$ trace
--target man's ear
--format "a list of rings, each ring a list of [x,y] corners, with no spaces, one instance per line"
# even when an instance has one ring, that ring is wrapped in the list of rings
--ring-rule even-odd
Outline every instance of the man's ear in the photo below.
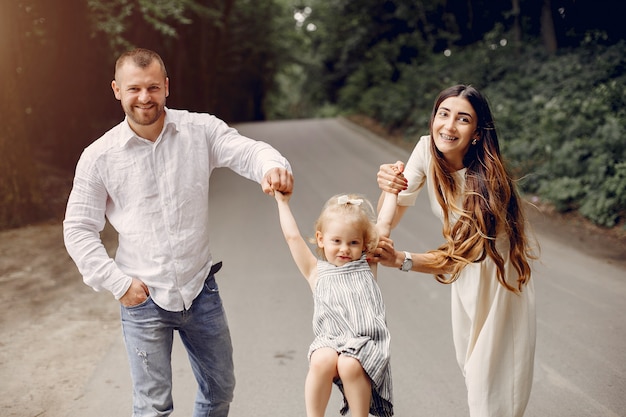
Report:
[[[116,81],[114,79],[111,83],[111,86],[114,93],[115,97],[117,100],[121,100],[120,88],[117,85]]]
[[[169,79],[167,76],[165,79],[165,97],[169,97]]]

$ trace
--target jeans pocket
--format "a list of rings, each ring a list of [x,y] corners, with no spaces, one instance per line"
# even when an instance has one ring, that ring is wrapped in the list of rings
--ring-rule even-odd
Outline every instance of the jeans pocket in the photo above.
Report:
[[[129,310],[138,309],[145,306],[150,302],[151,302],[151,297],[149,294],[146,299],[140,303],[132,306],[122,306],[126,309]]]
[[[211,276],[205,281],[204,286],[205,290],[210,294],[219,293],[219,288],[215,279],[214,276]]]

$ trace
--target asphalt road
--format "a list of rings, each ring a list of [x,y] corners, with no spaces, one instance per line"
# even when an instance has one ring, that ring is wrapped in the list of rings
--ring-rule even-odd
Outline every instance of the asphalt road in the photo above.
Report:
[[[226,170],[214,171],[211,188],[212,246],[214,258],[225,263],[217,277],[229,318],[234,346],[237,386],[230,417],[283,417],[305,416],[303,388],[307,367],[306,353],[312,338],[311,322],[312,306],[310,290],[298,271],[282,238],[274,200],[262,193],[259,186]],[[535,264],[538,328],[534,384],[526,417],[626,417],[626,288],[624,268],[581,252],[544,233],[540,223],[536,230],[542,249],[542,260]],[[449,288],[426,275],[379,268],[379,280],[387,307],[387,317],[392,336],[392,367],[396,416],[468,416],[462,375],[456,363],[451,338]],[[338,118],[239,125],[239,130],[248,136],[267,141],[280,150],[292,163],[297,184],[291,206],[302,232],[308,235],[324,201],[336,192],[360,192],[375,201],[378,195],[375,177],[379,164],[407,158],[408,153]],[[121,335],[117,335],[96,369],[84,393],[68,416],[130,416],[131,388]],[[420,251],[434,247],[440,241],[441,225],[428,209],[425,192],[392,234],[397,247]],[[195,385],[184,350],[177,338],[173,353],[175,417],[191,416]],[[335,388],[326,416],[339,416],[340,399]]]

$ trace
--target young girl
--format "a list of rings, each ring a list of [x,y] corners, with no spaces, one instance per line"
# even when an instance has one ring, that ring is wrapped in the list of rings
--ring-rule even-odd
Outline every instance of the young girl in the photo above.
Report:
[[[401,162],[381,166],[378,176],[378,183],[383,192],[399,193],[397,212],[393,222],[394,227],[409,207],[415,203],[418,191],[426,184],[433,212],[443,221],[443,232],[446,242],[436,250],[425,253],[411,253],[394,250],[392,241],[381,239],[379,259],[383,265],[397,267],[404,263],[403,270],[434,274],[440,282],[451,284],[453,337],[458,363],[466,380],[470,417],[522,417],[527,404],[532,386],[536,330],[534,289],[529,262],[534,256],[525,231],[525,221],[519,196],[502,160],[493,118],[487,101],[483,95],[471,86],[457,85],[441,92],[434,105],[430,121],[430,135],[420,138],[406,165]]]
[[[315,241],[320,259],[315,256],[301,235],[288,203],[290,195],[275,191],[275,197],[278,205],[280,224],[296,265],[307,280],[314,295],[314,308],[313,323],[315,338],[309,349],[309,370],[304,387],[307,417],[323,417],[330,397],[333,382],[337,384],[343,395],[344,401],[341,414],[345,415],[349,409],[353,417],[367,417],[369,413],[376,416],[384,417],[393,416],[390,358],[390,336],[386,323],[383,299],[375,278],[376,266],[368,264],[366,254],[376,248],[379,236],[389,236],[392,216],[395,212],[396,194],[386,194],[376,225],[374,222],[374,210],[368,201],[357,195],[337,195],[327,201],[315,225]]]

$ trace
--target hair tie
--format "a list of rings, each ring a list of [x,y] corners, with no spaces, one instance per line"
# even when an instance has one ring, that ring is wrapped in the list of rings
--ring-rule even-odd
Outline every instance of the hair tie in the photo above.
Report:
[[[360,205],[364,202],[363,201],[362,199],[350,199],[347,195],[343,195],[338,197],[338,201],[337,201],[339,205],[351,204],[354,205]]]

